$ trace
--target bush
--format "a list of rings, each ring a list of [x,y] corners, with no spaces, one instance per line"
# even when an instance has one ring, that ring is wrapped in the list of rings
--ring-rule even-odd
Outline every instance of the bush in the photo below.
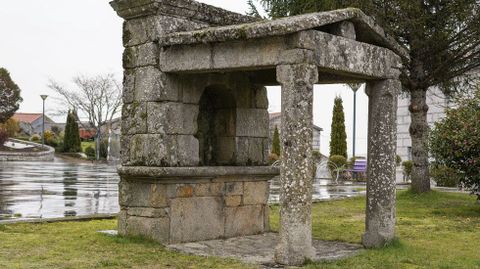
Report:
[[[402,162],[402,165],[405,179],[408,180],[410,179],[414,164],[413,161],[409,160]]]
[[[402,160],[401,156],[397,155],[396,156],[396,166],[398,167],[402,164]]]
[[[87,146],[89,147],[85,148],[85,152],[84,152],[90,160],[91,159],[95,159],[95,154],[96,156],[95,149],[91,146]]]
[[[319,151],[315,150],[312,151],[312,156],[315,162],[316,161],[321,161],[322,157],[322,155]]]
[[[30,137],[30,141],[35,142],[41,142],[41,138],[40,135],[35,134]]]
[[[341,174],[346,168],[347,164],[347,160],[344,156],[340,155],[332,155],[334,156],[330,156],[328,163],[328,168],[332,177],[332,178],[336,179],[337,175],[337,171],[340,171]]]
[[[8,140],[8,136],[6,131],[0,128],[0,146],[1,146]]]
[[[480,130],[479,126],[480,118],[480,84],[477,89],[470,94],[456,101],[457,108],[447,110],[445,118],[435,123],[434,127],[430,133],[429,143],[431,155],[434,160],[434,165],[438,167],[442,166],[446,166],[455,170],[460,178],[460,183],[474,194],[476,194],[480,202]]]
[[[11,118],[1,125],[0,123],[0,128],[5,129],[3,130],[7,133],[8,137],[15,137],[16,135],[20,130],[19,124],[15,119]]]
[[[460,179],[460,178],[457,172],[452,168],[448,167],[444,165],[441,165],[437,166],[432,166],[430,169],[430,176],[434,179],[437,184],[437,186],[444,187],[457,187],[459,183]]]

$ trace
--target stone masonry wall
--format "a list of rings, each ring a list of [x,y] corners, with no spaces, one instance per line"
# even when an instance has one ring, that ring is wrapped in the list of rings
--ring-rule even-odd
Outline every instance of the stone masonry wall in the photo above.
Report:
[[[119,220],[119,232],[123,235],[142,236],[166,244],[197,241],[210,239],[223,238],[263,233],[269,231],[269,225],[268,220],[269,208],[267,204],[269,188],[268,181],[253,181],[247,178],[232,178],[218,177],[212,180],[183,183],[181,179],[173,182],[127,180],[123,177],[120,186],[120,202],[121,210]]]

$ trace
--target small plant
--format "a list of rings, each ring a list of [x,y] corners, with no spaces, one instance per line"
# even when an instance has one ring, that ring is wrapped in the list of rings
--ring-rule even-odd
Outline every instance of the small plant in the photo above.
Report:
[[[91,159],[95,159],[95,149],[91,146],[87,146],[89,147],[85,148],[85,152],[84,152],[90,160]]]
[[[444,165],[440,165],[438,166],[434,166],[430,168],[430,174],[437,184],[437,186],[444,187],[457,187],[459,183],[460,179],[459,175],[458,174],[454,169]]]
[[[402,162],[403,171],[404,177],[404,181],[406,181],[410,180],[412,171],[413,171],[413,165],[414,165],[413,161],[409,160]]]
[[[401,156],[397,155],[396,156],[396,166],[398,167],[402,164],[402,160]]]
[[[30,137],[30,141],[35,142],[40,142],[41,140],[41,139],[40,135],[36,134],[35,134]]]
[[[344,156],[340,155],[334,155],[330,157],[328,161],[328,168],[333,179],[337,182],[340,176],[340,174],[344,172],[346,168],[347,164],[347,160]]]

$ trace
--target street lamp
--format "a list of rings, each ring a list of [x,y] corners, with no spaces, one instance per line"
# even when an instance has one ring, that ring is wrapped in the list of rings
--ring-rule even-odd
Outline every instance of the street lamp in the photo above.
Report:
[[[352,150],[352,157],[355,157],[356,151],[356,94],[361,85],[360,83],[349,83],[348,86],[352,89],[354,93],[353,110],[353,131]]]
[[[43,105],[42,120],[42,148],[44,147],[45,141],[44,132],[45,134],[45,101],[48,96],[49,95],[40,95],[43,101]]]

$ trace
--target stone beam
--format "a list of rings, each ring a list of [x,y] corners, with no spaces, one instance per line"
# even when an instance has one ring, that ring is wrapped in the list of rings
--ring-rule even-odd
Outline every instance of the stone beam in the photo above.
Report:
[[[305,49],[314,51],[317,66],[326,72],[344,76],[359,76],[366,79],[383,78],[394,78],[398,77],[401,64],[401,59],[394,53],[388,49],[353,40],[349,38],[334,35],[318,31],[311,30],[300,32],[291,38],[290,45],[296,48]]]
[[[305,261],[314,257],[315,253],[312,243],[312,228],[311,211],[313,180],[312,141],[311,123],[312,125],[313,86],[318,80],[318,71],[315,65],[306,63],[302,64],[284,65],[277,66],[277,80],[282,86],[282,126],[281,131],[282,155],[280,183],[280,220],[279,243],[276,249],[275,258],[277,263],[288,265],[302,265]]]
[[[310,30],[287,36],[273,37],[252,40],[232,41],[217,43],[166,46],[161,49],[160,56],[160,68],[163,72],[184,73],[247,70],[272,69],[278,65],[302,62],[305,55],[301,54],[295,55],[284,51],[301,51],[310,50],[315,58],[315,63],[319,68],[321,72],[330,73],[347,80],[353,78],[363,80],[381,79],[397,77],[401,63],[399,58],[390,50],[350,39],[314,30]]]
[[[396,182],[395,171],[396,135],[397,129],[396,124],[397,102],[397,95],[401,89],[401,84],[399,80],[390,79],[386,80],[371,82],[367,82],[367,88],[366,92],[369,98],[368,148],[367,189],[366,222],[366,230],[362,239],[364,246],[368,248],[378,247],[382,247],[389,243],[394,237],[395,231],[395,204]]]

